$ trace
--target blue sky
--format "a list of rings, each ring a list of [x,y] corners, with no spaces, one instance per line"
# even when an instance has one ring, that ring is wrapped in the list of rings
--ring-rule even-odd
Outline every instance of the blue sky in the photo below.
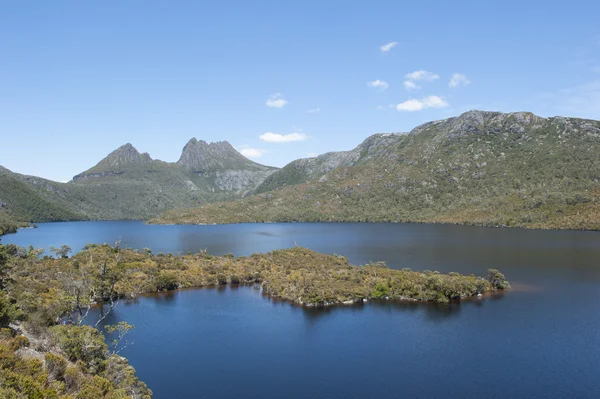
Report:
[[[157,159],[176,162],[185,143],[192,137],[209,141],[226,140],[260,163],[281,166],[294,159],[324,152],[350,149],[375,132],[405,132],[424,122],[460,114],[466,110],[531,111],[542,116],[564,115],[600,119],[600,4],[596,2],[520,1],[435,2],[329,1],[65,1],[4,1],[0,5],[0,164],[14,171],[64,181],[92,166],[116,147],[128,142]]]

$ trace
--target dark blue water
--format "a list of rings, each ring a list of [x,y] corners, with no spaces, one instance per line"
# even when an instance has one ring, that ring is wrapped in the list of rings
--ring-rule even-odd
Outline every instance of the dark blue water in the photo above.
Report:
[[[209,253],[243,255],[301,244],[322,252],[344,254],[354,263],[383,259],[392,267],[483,274],[490,266],[502,270],[515,288],[505,295],[447,305],[369,302],[363,306],[310,310],[267,299],[253,288],[199,289],[143,297],[132,303],[123,303],[105,320],[109,324],[123,319],[137,326],[130,336],[136,343],[122,351],[159,398],[307,398],[431,397],[600,398],[600,233],[540,231],[480,228],[459,226],[380,224],[274,224],[210,226],[147,226],[137,222],[83,222],[48,224],[4,237],[2,242],[45,247],[69,244],[76,250],[88,242],[121,242],[129,247],[176,253],[207,248]]]

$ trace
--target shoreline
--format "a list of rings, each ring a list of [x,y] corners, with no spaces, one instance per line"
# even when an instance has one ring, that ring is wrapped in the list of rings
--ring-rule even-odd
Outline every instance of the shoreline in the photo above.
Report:
[[[121,222],[125,221],[132,222],[141,222],[145,225],[164,226],[227,226],[255,224],[355,224],[366,224],[370,225],[381,224],[429,225],[438,226],[454,226],[475,227],[495,229],[510,229],[532,231],[554,231],[558,232],[562,231],[583,232],[600,232],[600,228],[595,229],[557,228],[529,227],[530,226],[511,226],[493,225],[473,223],[432,222],[412,221],[378,221],[374,222],[368,221],[345,221],[341,220],[319,221],[262,221],[219,223],[171,223],[152,222],[152,220],[138,219],[82,219],[80,220],[67,220],[44,222],[35,222],[36,225],[57,223],[82,222]],[[24,229],[31,228],[34,223],[26,222],[32,224],[29,226],[18,227],[16,231],[0,234],[0,236],[11,234],[16,234],[19,230]]]

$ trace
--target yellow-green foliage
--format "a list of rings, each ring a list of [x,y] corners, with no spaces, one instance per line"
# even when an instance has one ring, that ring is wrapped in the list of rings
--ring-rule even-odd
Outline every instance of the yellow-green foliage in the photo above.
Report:
[[[57,355],[53,353],[45,353],[45,361],[46,369],[48,373],[48,378],[52,381],[57,380],[63,378],[67,367],[67,361],[61,356]]]
[[[4,281],[6,291],[0,291],[6,308],[6,303],[20,315],[11,314],[8,320],[22,319],[25,330],[46,343],[35,348],[34,356],[25,357],[20,354],[30,343],[26,337],[16,336],[10,328],[0,329],[0,398],[79,398],[83,399],[150,398],[152,393],[136,376],[135,371],[125,359],[111,353],[102,334],[96,328],[76,324],[78,311],[84,311],[93,304],[118,298],[130,298],[143,293],[183,287],[202,287],[233,283],[260,284],[265,295],[307,306],[323,306],[345,302],[354,302],[372,298],[403,299],[446,302],[508,287],[503,275],[496,270],[490,270],[486,278],[453,274],[443,275],[436,272],[418,272],[388,269],[383,263],[352,267],[344,256],[325,255],[300,247],[246,257],[212,256],[205,253],[183,256],[159,255],[104,245],[91,245],[71,258],[38,258],[36,250],[8,249],[0,244],[0,253],[5,255]],[[117,336],[112,346],[116,352],[122,337],[133,327],[123,321],[110,330]]]
[[[35,269],[53,262],[48,259],[43,260],[38,258],[39,251],[0,245],[0,398],[104,398],[151,398],[151,391],[135,376],[135,371],[124,359],[111,355],[102,334],[95,328],[76,324],[56,325],[61,318],[71,314],[74,309],[90,305],[90,298],[86,290],[95,289],[102,295],[112,295],[102,291],[110,281],[116,279],[112,269],[106,270],[100,281],[94,280],[87,286],[87,277],[90,270],[84,269],[81,274],[67,273],[63,276],[62,264],[44,271]],[[17,334],[13,323],[23,322],[20,327],[32,340],[26,336]],[[69,267],[78,270],[78,263],[69,263]],[[106,256],[114,256],[115,250],[109,249]]]
[[[20,351],[23,343],[22,337],[7,338],[3,336],[0,340],[0,399],[18,399],[25,398],[48,399],[53,398],[60,399],[75,398],[90,399],[129,398],[146,399],[151,397],[151,392],[146,385],[138,380],[132,367],[128,365],[127,360],[117,356],[108,356],[105,352],[99,357],[102,370],[94,373],[81,362],[73,363],[64,354],[39,351],[28,349],[32,353],[37,355],[22,355]],[[92,341],[86,342],[87,345],[103,344],[101,336],[96,342]],[[78,328],[74,326],[69,326],[64,329]]]
[[[494,274],[494,279],[455,274],[447,275],[390,269],[380,263],[363,266],[351,266],[343,256],[325,255],[299,247],[246,257],[212,256],[204,253],[180,256],[150,254],[103,245],[92,246],[68,259],[41,259],[26,257],[19,259],[13,270],[22,276],[11,284],[11,291],[20,304],[25,308],[32,321],[55,319],[65,315],[67,310],[87,307],[90,303],[119,298],[131,298],[145,292],[153,292],[178,288],[215,286],[230,283],[261,284],[264,294],[304,305],[315,306],[374,298],[407,299],[444,301],[472,296],[500,288],[500,277]],[[51,328],[57,334],[61,334],[61,326]],[[37,319],[30,317],[36,314],[45,316]],[[88,361],[79,355],[73,357]]]

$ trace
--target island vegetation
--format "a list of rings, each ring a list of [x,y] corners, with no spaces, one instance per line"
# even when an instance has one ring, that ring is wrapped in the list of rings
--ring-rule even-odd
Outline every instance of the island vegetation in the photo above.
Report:
[[[8,234],[11,233],[15,233],[19,227],[24,227],[28,224],[24,222],[18,222],[4,215],[0,214],[0,235]]]
[[[510,287],[504,275],[496,270],[488,270],[484,277],[467,276],[456,273],[443,274],[433,271],[394,270],[379,262],[353,267],[344,256],[323,254],[299,247],[236,258],[230,255],[213,256],[204,252],[186,255],[154,254],[147,248],[141,251],[106,245],[89,245],[70,258],[70,247],[51,248],[54,256],[42,256],[45,250],[0,244],[0,398],[150,398],[152,392],[136,377],[134,369],[118,353],[124,337],[133,326],[124,323],[106,328],[104,333],[116,335],[110,348],[100,331],[84,322],[91,306],[103,306],[112,309],[117,301],[134,298],[141,294],[191,287],[207,287],[231,284],[249,284],[262,289],[264,295],[304,306],[324,306],[361,302],[372,299],[378,299],[446,302],[485,294]]]

